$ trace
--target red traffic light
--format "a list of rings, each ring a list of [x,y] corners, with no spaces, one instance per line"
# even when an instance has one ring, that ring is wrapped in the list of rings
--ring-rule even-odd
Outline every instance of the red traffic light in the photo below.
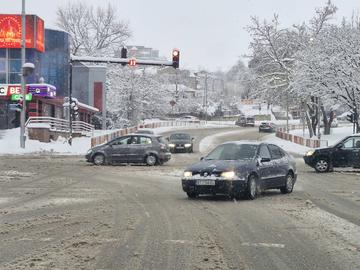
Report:
[[[136,63],[136,59],[130,59],[128,63],[130,66],[136,66],[137,62]]]
[[[180,51],[178,49],[174,49],[172,52],[172,64],[174,68],[179,68],[179,67]]]

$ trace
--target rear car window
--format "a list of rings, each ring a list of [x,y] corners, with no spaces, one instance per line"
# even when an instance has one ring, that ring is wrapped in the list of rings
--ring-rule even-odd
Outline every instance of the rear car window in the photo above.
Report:
[[[268,145],[268,149],[269,148],[272,159],[279,159],[283,157],[284,155],[283,151],[277,146],[275,145]]]

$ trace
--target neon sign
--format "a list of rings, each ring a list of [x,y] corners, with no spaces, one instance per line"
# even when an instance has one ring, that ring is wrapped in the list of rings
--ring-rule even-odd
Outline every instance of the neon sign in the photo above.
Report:
[[[21,15],[0,15],[0,48],[21,48],[21,38],[22,30]],[[32,48],[36,49],[41,52],[44,52],[44,24],[43,20],[38,17],[34,15],[26,15],[26,48]]]

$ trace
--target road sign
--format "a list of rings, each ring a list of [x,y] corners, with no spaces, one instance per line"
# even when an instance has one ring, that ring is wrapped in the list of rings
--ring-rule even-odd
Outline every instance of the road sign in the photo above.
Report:
[[[21,99],[22,95],[20,94],[12,94],[11,97],[11,101],[17,101]],[[32,94],[26,94],[25,96],[25,100],[27,101],[31,101],[32,99]]]

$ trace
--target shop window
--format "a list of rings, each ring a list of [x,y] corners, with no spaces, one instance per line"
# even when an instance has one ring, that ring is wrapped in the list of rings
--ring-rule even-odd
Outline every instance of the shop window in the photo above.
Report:
[[[4,59],[0,59],[0,72],[5,72],[6,68],[6,60]]]
[[[21,83],[21,77],[19,73],[10,73],[9,83],[12,84],[16,84]]]
[[[6,73],[0,72],[0,84],[5,84],[6,82]]]
[[[0,49],[0,58],[6,58],[6,49]]]
[[[21,49],[10,49],[9,52],[9,58],[12,59],[21,59]]]
[[[10,72],[20,72],[21,70],[21,60],[15,59],[17,60],[11,60],[9,61],[10,65]]]

